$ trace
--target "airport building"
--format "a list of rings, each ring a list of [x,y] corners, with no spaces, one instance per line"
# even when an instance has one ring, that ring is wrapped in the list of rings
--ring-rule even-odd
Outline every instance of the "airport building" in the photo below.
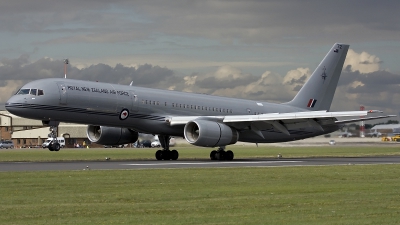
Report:
[[[50,132],[49,127],[43,126],[42,121],[23,118],[14,115],[3,109],[0,113],[0,140],[9,140],[13,141],[15,148],[28,148],[41,147],[41,144],[47,139]],[[96,144],[91,144],[87,138],[86,131],[87,125],[74,124],[68,123],[60,123],[57,133],[57,137],[64,137],[65,141],[66,147],[73,147],[77,144],[82,145],[84,141],[86,145],[89,144],[93,147],[100,147]]]
[[[370,129],[372,133],[373,132],[379,132],[383,134],[387,134],[400,133],[400,124],[379,124],[381,125],[376,125]]]

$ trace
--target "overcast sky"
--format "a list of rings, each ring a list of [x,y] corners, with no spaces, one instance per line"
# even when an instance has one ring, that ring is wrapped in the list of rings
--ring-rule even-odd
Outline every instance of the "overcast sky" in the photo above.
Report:
[[[17,89],[31,80],[50,77],[64,77],[63,59],[69,57],[68,78],[128,84],[133,81],[134,85],[190,92],[195,92],[242,98],[279,102],[289,101],[296,93],[335,42],[350,43],[350,48],[331,110],[358,110],[360,105],[365,105],[367,109],[377,109],[396,114],[400,111],[400,20],[399,13],[400,1],[345,0],[323,1],[318,0],[236,1],[197,1],[171,0],[167,1],[79,0],[58,1],[42,0],[29,1],[15,0],[2,0],[0,6],[0,102],[4,103]]]

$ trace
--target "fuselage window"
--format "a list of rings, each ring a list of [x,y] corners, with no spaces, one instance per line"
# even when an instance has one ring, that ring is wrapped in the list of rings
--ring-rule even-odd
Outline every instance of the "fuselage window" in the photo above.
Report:
[[[175,103],[172,103],[172,107],[174,107]]]
[[[148,104],[148,100],[145,100],[145,104]]]
[[[31,89],[20,89],[17,94],[18,95],[24,95],[29,94],[30,90]]]
[[[165,106],[167,106],[167,102],[165,102]]]
[[[142,104],[145,104],[145,100],[142,100]]]

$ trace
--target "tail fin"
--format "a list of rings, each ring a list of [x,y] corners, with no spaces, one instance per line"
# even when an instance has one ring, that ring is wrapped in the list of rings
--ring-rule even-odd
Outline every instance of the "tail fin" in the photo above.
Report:
[[[349,45],[345,44],[337,43],[333,45],[333,46],[315,70],[311,76],[308,80],[300,90],[293,100],[284,104],[296,107],[314,111],[321,110],[325,110],[329,111],[331,104],[338,82],[342,69],[347,53]]]

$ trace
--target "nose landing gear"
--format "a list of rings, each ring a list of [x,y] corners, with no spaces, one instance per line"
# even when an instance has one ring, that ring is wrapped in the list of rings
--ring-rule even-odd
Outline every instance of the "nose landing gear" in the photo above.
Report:
[[[48,136],[48,137],[53,139],[48,145],[48,149],[51,151],[59,151],[60,149],[60,144],[58,143],[57,136],[57,126],[50,126],[50,132]]]

